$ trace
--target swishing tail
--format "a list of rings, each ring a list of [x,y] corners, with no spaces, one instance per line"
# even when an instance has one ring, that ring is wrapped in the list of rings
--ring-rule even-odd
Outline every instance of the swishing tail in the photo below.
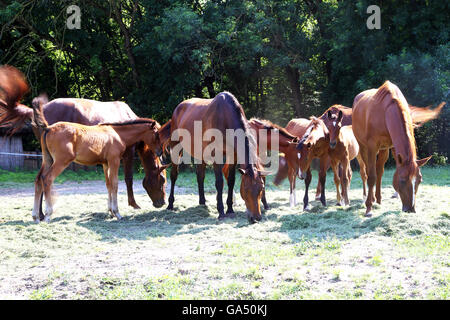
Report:
[[[29,88],[24,75],[17,69],[11,66],[4,65],[0,67],[0,127],[11,127],[10,132],[12,134],[18,130],[24,125],[25,121],[31,119],[32,113],[32,109],[19,103],[22,97],[28,92]]]
[[[40,139],[43,159],[41,168],[36,178],[35,183],[37,184],[41,184],[41,190],[45,189],[44,188],[43,181],[44,175],[53,163],[53,159],[47,148],[46,137],[48,132],[47,128],[48,124],[44,116],[42,106],[48,102],[47,95],[41,95],[36,98],[34,98],[32,104],[33,108],[32,127],[35,134]],[[40,197],[39,216],[41,221],[45,218],[42,210],[43,192]]]
[[[411,116],[414,126],[415,127],[419,127],[425,123],[438,117],[443,108],[446,103],[442,102],[438,107],[432,110],[431,107],[422,108],[410,105],[409,106]]]

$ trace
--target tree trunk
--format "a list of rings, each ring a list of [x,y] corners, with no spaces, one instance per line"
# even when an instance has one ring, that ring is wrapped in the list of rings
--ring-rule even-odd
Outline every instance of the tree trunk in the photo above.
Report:
[[[289,66],[286,67],[286,72],[290,87],[291,87],[293,104],[295,115],[297,117],[304,117],[306,114],[303,104],[302,104],[300,88],[299,77],[299,72],[297,68],[293,68]]]

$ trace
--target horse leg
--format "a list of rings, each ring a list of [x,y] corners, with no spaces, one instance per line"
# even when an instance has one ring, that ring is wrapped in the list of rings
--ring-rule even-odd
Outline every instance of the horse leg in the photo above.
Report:
[[[217,209],[219,213],[219,215],[218,219],[221,220],[225,218],[226,216],[224,213],[224,209],[222,196],[223,190],[223,175],[222,170],[223,164],[214,164],[214,168],[215,176],[216,180],[215,185],[217,192],[217,198],[216,196],[217,203]]]
[[[112,202],[111,193],[111,187],[109,179],[109,172],[108,174],[109,169],[108,164],[103,164],[103,168],[105,179],[105,183],[107,188],[108,196],[108,201],[107,206],[108,208],[108,212],[114,217],[112,211],[112,207],[111,200]]]
[[[288,173],[288,177],[290,185],[290,198],[289,196],[290,206],[291,208],[295,207],[296,203],[295,183],[296,177],[296,173],[294,169],[290,167],[289,166]]]
[[[136,147],[132,146],[126,149],[123,155],[123,164],[125,180],[126,185],[127,189],[128,201],[129,206],[133,207],[135,209],[140,209],[139,205],[136,202],[134,197],[133,186],[133,160],[135,148]]]
[[[357,158],[360,170],[360,175],[362,180],[363,186],[363,196],[365,200],[365,198],[367,194],[366,190],[367,178],[366,166],[362,158],[360,153],[358,153]]]
[[[114,216],[119,220],[123,219],[119,213],[117,197],[118,187],[118,172],[120,164],[120,161],[114,160],[108,162],[108,178],[110,187],[111,201],[111,211],[113,215]]]
[[[177,179],[178,173],[178,165],[175,165],[173,162],[170,175],[171,183],[171,187],[169,199],[168,198],[169,202],[167,209],[168,210],[174,210],[173,204],[175,199],[174,198],[174,192],[175,184]]]
[[[227,176],[228,195],[227,198],[227,207],[226,216],[232,218],[236,217],[235,216],[234,209],[233,211],[234,196],[235,174],[236,170],[236,165],[230,165],[232,164],[228,165]]]
[[[326,164],[326,159],[321,159],[320,163],[319,178],[320,183],[322,187],[321,191],[321,195],[320,200],[323,206],[326,206],[325,188],[326,182],[326,173],[327,169]]]
[[[381,204],[381,188],[382,176],[384,172],[384,166],[389,156],[389,149],[385,149],[387,150],[380,150],[376,161],[376,173],[377,177],[376,184],[376,200],[378,204]]]
[[[54,209],[54,200],[52,196],[52,186],[54,179],[71,163],[69,162],[65,164],[57,161],[55,161],[52,165],[46,173],[45,171],[42,177],[46,206],[46,211],[44,219],[45,222],[50,222]]]
[[[309,201],[308,194],[309,186],[312,179],[311,169],[309,168],[306,173],[305,184],[305,192],[303,200],[303,204],[304,204],[303,210],[306,211],[310,210],[310,206],[308,202]]]
[[[262,191],[262,196],[261,200],[265,210],[268,210],[269,208],[269,206],[266,199],[265,187],[266,183],[266,177],[263,177],[264,187]]]
[[[42,174],[45,168],[42,166],[36,178],[35,183],[35,191],[34,204],[32,212],[32,217],[35,223],[38,223],[45,218],[42,212],[42,207],[43,189],[43,185]]]
[[[340,187],[341,181],[339,173],[339,167],[338,169],[339,164],[340,163],[336,162],[333,161],[331,166],[334,174],[334,181],[336,189],[337,199],[337,204],[340,206],[342,206],[341,200],[341,196]]]
[[[202,164],[196,164],[196,173],[198,186],[199,196],[199,204],[201,205],[205,205],[206,201],[205,202],[204,186],[205,172],[206,164],[204,163],[200,163]]]
[[[347,156],[347,158],[342,161],[342,177],[341,181],[342,193],[344,204],[345,206],[349,205],[349,200],[348,196],[349,188],[351,177],[351,172],[348,172],[352,169],[349,169],[350,165],[350,163]]]
[[[366,204],[366,210],[365,217],[372,217],[372,211],[371,213],[373,203],[375,198],[374,193],[374,187],[376,180],[376,152],[373,147],[372,149],[360,146],[361,154],[364,161],[366,165],[368,176],[368,193],[365,204]]]

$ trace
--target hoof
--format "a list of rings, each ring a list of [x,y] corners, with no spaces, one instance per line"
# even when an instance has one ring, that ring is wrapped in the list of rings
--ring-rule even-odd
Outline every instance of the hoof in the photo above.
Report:
[[[269,210],[270,208],[270,206],[268,205],[264,205],[264,210]]]
[[[367,218],[372,217],[372,212],[368,211],[370,212],[366,212],[364,216],[365,217],[369,217]]]
[[[235,218],[236,216],[235,212],[233,211],[231,212],[226,212],[228,213],[224,216],[227,218]]]
[[[33,222],[36,224],[39,224],[40,223],[40,219],[33,218]]]
[[[168,205],[167,208],[167,210],[169,210],[173,211],[174,209],[173,205]]]
[[[45,222],[49,223],[51,219],[51,217],[47,215],[46,215],[43,220]]]
[[[224,214],[219,214],[218,220],[220,220],[220,221],[225,219],[228,217]]]
[[[135,203],[132,203],[128,205],[135,209],[141,209],[141,207]]]
[[[303,211],[310,211],[312,208],[310,204],[307,205],[307,206],[303,208]]]

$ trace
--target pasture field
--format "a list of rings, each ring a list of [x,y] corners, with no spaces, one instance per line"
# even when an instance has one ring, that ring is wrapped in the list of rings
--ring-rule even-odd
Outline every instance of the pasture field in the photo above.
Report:
[[[16,181],[13,175],[0,174],[0,299],[7,299],[450,299],[450,166],[422,168],[423,181],[419,189],[416,205],[417,213],[402,213],[400,199],[391,199],[393,169],[387,169],[384,175],[381,205],[374,204],[374,217],[365,218],[361,182],[358,171],[353,174],[350,196],[351,206],[346,208],[336,206],[336,196],[331,172],[327,177],[327,208],[313,199],[318,175],[314,170],[310,191],[312,211],[302,212],[302,202],[293,209],[289,207],[289,190],[287,180],[279,187],[274,187],[271,175],[267,183],[267,198],[271,208],[265,212],[262,222],[250,226],[244,214],[245,206],[239,194],[239,178],[235,188],[237,195],[237,219],[218,221],[217,217],[213,174],[208,172],[205,183],[207,206],[198,206],[196,179],[193,173],[180,173],[175,202],[176,212],[154,208],[141,186],[141,179],[135,178],[136,199],[143,209],[135,210],[127,206],[126,191],[123,182],[119,185],[119,208],[124,219],[120,221],[110,218],[106,208],[107,194],[102,175],[90,176],[87,180],[71,181],[70,175],[55,185],[58,196],[52,223],[33,224],[31,216],[34,190],[33,183],[35,172]],[[303,182],[297,179],[297,199],[301,202],[304,188]]]

